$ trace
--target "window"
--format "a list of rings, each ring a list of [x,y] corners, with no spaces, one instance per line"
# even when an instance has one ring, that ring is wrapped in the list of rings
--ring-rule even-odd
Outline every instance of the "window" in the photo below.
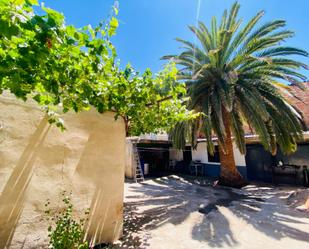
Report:
[[[220,162],[219,151],[218,146],[215,146],[214,150],[214,154],[212,155],[210,155],[209,151],[208,153],[208,162],[214,162],[218,163]]]

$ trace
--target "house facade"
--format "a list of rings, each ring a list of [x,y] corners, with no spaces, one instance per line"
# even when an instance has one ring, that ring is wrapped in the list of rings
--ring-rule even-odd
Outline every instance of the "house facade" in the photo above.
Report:
[[[308,179],[306,180],[306,172],[309,168],[309,132],[307,130],[309,126],[309,83],[304,83],[304,91],[293,85],[289,86],[291,91],[284,91],[285,97],[301,114],[304,122],[304,140],[299,142],[297,151],[291,155],[284,155],[279,151],[276,156],[272,156],[269,152],[265,151],[263,147],[260,143],[257,135],[248,127],[245,138],[246,142],[247,151],[246,155],[242,155],[235,144],[233,143],[235,163],[240,173],[249,180],[279,183],[297,184],[299,185],[308,184]],[[148,134],[135,139],[138,148],[142,164],[147,164],[147,174],[151,176],[158,176],[175,172],[178,173],[202,175],[216,177],[220,174],[220,161],[216,139],[214,139],[215,147],[215,151],[214,155],[210,155],[207,150],[205,139],[199,137],[197,147],[193,149],[189,144],[182,150],[178,150],[173,147],[166,134],[154,135],[156,134]],[[131,164],[127,164],[127,177],[133,178],[135,165],[133,159]],[[193,163],[200,166],[189,165]],[[130,149],[130,139],[128,141]]]

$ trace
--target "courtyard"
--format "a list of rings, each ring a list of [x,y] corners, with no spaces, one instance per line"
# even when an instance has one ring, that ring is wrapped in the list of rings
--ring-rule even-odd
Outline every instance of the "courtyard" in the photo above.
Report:
[[[162,249],[236,248],[241,249],[309,249],[309,79],[308,14],[309,2],[304,0],[291,4],[283,4],[279,1],[209,0],[129,1],[107,0],[82,1],[22,0],[0,0],[0,249],[90,249],[113,248],[141,249],[145,248]]]
[[[125,183],[125,212],[124,237],[121,242],[116,243],[115,248],[153,248],[157,249],[190,248],[253,248],[295,248],[300,249],[309,247],[309,212],[296,210],[295,191],[301,190],[294,187],[282,187],[250,185],[240,190],[216,186],[212,186],[213,182],[209,180],[197,180],[173,176],[165,177],[147,180],[141,184],[137,183]]]

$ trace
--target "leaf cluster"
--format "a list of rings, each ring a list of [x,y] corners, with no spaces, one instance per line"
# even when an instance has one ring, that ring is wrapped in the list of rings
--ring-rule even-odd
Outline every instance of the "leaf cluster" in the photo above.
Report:
[[[108,38],[115,33],[117,22],[115,18],[111,18],[110,23],[101,23],[96,29],[89,26],[78,29],[73,26],[66,26],[64,16],[54,10],[42,6],[41,10],[45,13],[39,15],[34,12],[33,5],[37,1],[15,1],[7,0],[1,2],[0,9],[0,92],[7,89],[17,97],[26,100],[29,96],[52,112],[60,109],[64,112],[71,110],[78,112],[84,109],[89,109],[90,105],[94,105],[100,111],[104,111],[109,104],[98,97],[99,93],[105,89],[116,73],[115,60],[116,54],[115,49]]]
[[[87,241],[83,241],[84,237],[84,233],[83,229],[85,224],[86,218],[83,218],[77,221],[73,217],[73,205],[70,196],[66,195],[65,190],[62,194],[62,200],[64,208],[57,212],[54,212],[49,208],[50,202],[48,199],[45,205],[46,209],[45,213],[48,221],[53,222],[48,228],[48,232],[49,242],[50,248],[57,249],[85,249],[89,248]],[[85,213],[85,217],[87,217],[89,213],[88,209]]]
[[[35,0],[2,0],[0,6],[0,93],[6,89],[22,100],[32,98],[47,111],[50,123],[54,123],[61,128],[65,128],[59,114],[71,111],[78,112],[95,108],[100,113],[111,111],[115,112],[115,117],[123,117],[129,127],[127,131],[136,134],[164,129],[173,123],[178,113],[182,116],[186,115],[186,110],[177,97],[185,92],[185,85],[176,83],[175,76],[175,67],[169,67],[157,75],[153,75],[151,71],[147,70],[140,76],[130,65],[121,71],[115,48],[110,39],[116,32],[118,25],[117,15],[118,9],[114,6],[112,15],[96,27],[87,26],[80,28],[65,24],[65,17],[60,13],[43,5],[38,7],[43,14],[37,14],[33,7],[39,3]],[[163,104],[155,105],[156,100],[169,97]]]

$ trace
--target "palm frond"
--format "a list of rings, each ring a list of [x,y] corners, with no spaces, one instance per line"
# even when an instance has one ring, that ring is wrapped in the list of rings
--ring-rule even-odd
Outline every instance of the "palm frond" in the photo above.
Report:
[[[171,134],[176,140],[177,145],[185,146],[186,142],[196,143],[196,137],[202,129],[206,138],[209,152],[213,152],[212,134],[217,135],[220,145],[224,145],[227,135],[231,129],[235,142],[241,153],[245,153],[244,122],[248,123],[258,135],[263,146],[274,154],[277,150],[277,144],[284,153],[295,151],[297,142],[302,138],[302,126],[299,114],[283,97],[278,89],[278,81],[289,82],[296,84],[307,79],[298,69],[309,69],[306,64],[298,60],[294,56],[303,56],[308,57],[308,52],[302,49],[282,45],[286,40],[293,36],[294,32],[285,29],[287,23],[283,20],[275,20],[259,25],[265,11],[260,11],[244,25],[238,15],[240,6],[236,1],[229,10],[224,11],[219,24],[215,16],[211,19],[210,28],[200,21],[197,27],[188,26],[197,38],[198,43],[177,39],[184,47],[183,52],[177,55],[164,56],[163,59],[173,59],[180,67],[178,79],[186,79],[188,97],[190,97],[187,108],[204,113],[203,117],[191,122],[179,123]],[[230,127],[226,127],[225,117],[230,118]]]

